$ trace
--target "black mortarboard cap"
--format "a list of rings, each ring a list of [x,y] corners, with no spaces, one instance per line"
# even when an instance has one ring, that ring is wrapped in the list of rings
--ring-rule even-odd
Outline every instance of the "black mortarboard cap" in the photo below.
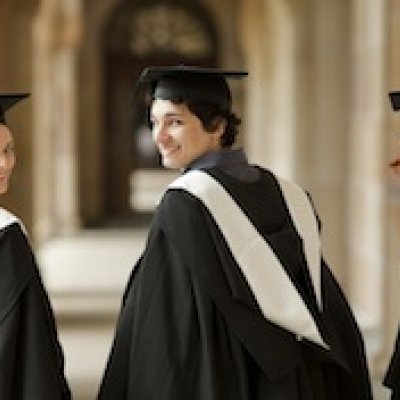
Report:
[[[157,66],[145,68],[141,74],[138,81],[138,87],[145,85],[147,90],[153,98],[161,98],[167,100],[181,99],[184,100],[196,100],[205,101],[219,106],[225,110],[230,110],[231,106],[231,93],[228,85],[226,81],[227,78],[240,78],[246,76],[248,73],[244,71],[235,71],[223,70],[215,68],[199,67],[193,66],[180,65],[176,66]]]
[[[389,92],[389,96],[391,101],[393,111],[399,111],[400,109],[400,92],[398,91],[392,91],[394,92]]]
[[[29,96],[29,94],[27,93],[21,93],[17,94],[0,94],[0,123],[4,124],[6,123],[5,116],[6,111],[8,110],[21,100]]]

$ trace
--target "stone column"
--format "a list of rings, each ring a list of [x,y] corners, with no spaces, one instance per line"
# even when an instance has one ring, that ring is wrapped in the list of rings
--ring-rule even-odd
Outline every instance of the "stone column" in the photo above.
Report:
[[[349,140],[348,206],[349,285],[348,290],[351,303],[361,324],[364,328],[371,355],[375,354],[381,346],[380,340],[383,306],[382,295],[383,257],[384,252],[383,239],[383,206],[382,157],[383,113],[385,90],[384,79],[384,35],[385,31],[384,10],[384,2],[372,0],[353,0],[353,73],[354,79],[351,134]]]
[[[345,291],[347,290],[347,254],[346,217],[347,145],[349,134],[349,122],[351,87],[349,29],[349,16],[351,8],[348,0],[319,0],[311,5],[305,3],[301,9],[297,9],[297,69],[296,84],[298,88],[296,127],[296,145],[297,169],[301,184],[310,191],[322,223],[322,240],[324,256]]]
[[[52,51],[54,47],[56,4],[55,0],[43,0],[34,23],[33,36],[34,45],[33,60],[33,136],[33,179],[34,183],[33,198],[34,209],[33,226],[33,235],[37,243],[41,243],[56,230],[54,218],[54,202],[53,198],[54,188],[54,164],[53,121],[53,106],[54,102],[53,91]]]
[[[293,21],[289,6],[284,2],[258,0],[250,2],[242,2],[242,26],[245,33],[243,47],[246,52],[245,56],[250,74],[248,79],[247,110],[247,130],[245,140],[246,149],[251,161],[270,167],[283,176],[292,177],[294,168],[294,138],[293,121],[294,115],[293,104],[294,76]]]
[[[34,232],[39,244],[51,235],[70,233],[79,227],[76,136],[76,111],[78,94],[77,89],[76,66],[77,48],[80,38],[80,1],[65,0],[61,3],[54,0],[43,0],[35,25],[34,90],[35,94],[34,109],[34,118],[35,190],[34,194],[35,204]]]
[[[79,98],[79,91],[85,89],[79,87],[79,80],[77,76],[77,54],[81,36],[81,20],[80,9],[81,5],[79,0],[62,0],[60,4],[59,19],[60,26],[59,30],[57,48],[54,54],[54,69],[55,73],[54,80],[55,110],[54,128],[55,148],[55,215],[58,233],[70,233],[76,230],[80,225],[80,221],[78,205],[78,172],[77,133],[77,109]]]

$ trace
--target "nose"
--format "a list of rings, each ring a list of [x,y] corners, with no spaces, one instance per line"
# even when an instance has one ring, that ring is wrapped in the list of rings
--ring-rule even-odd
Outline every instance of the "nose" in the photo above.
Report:
[[[162,143],[160,144],[166,143],[169,139],[170,137],[167,131],[163,125],[161,124],[157,125],[154,125],[152,130],[153,138],[154,142],[157,143]]]
[[[2,153],[0,153],[0,167],[2,168],[6,168],[7,166],[7,157]]]

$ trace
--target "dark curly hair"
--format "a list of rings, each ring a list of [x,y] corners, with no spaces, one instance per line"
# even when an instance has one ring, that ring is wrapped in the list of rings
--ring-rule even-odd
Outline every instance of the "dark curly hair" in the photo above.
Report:
[[[235,142],[238,132],[238,128],[242,120],[233,113],[222,109],[216,105],[203,101],[189,100],[181,102],[185,104],[189,110],[199,118],[205,130],[211,133],[216,128],[216,124],[221,121],[221,119],[226,121],[226,126],[223,134],[221,137],[221,147],[228,148],[232,147]]]

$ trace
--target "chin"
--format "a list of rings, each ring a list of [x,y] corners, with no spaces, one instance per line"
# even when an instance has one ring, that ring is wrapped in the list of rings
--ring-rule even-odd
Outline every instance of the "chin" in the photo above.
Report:
[[[162,163],[165,168],[170,169],[181,169],[182,167],[179,163],[173,160],[163,159]]]

